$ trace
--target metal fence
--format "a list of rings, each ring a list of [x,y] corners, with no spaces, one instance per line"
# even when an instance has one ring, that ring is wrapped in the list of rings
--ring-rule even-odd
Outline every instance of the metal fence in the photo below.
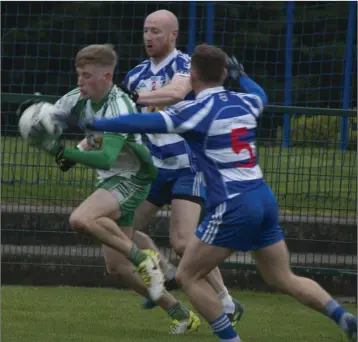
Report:
[[[257,153],[266,180],[277,196],[280,207],[280,218],[285,231],[291,253],[291,261],[298,270],[302,268],[307,271],[316,269],[354,274],[356,267],[356,249],[357,157],[356,144],[352,143],[347,151],[339,151],[339,124],[340,116],[332,115],[292,116],[291,123],[293,128],[291,134],[291,146],[287,148],[282,147],[283,134],[280,130],[275,137],[259,139]],[[79,166],[66,173],[60,171],[51,157],[29,146],[20,139],[15,129],[2,136],[2,230],[2,241],[3,263],[31,263],[35,261],[41,265],[62,265],[64,255],[74,262],[78,258],[88,266],[100,266],[101,249],[90,240],[79,237],[72,232],[67,222],[68,215],[93,189],[96,179],[94,170]],[[168,246],[168,222],[166,218],[170,216],[170,208],[164,208],[148,229],[150,234],[163,247],[163,252],[170,258],[177,258]],[[254,266],[250,253],[237,253],[230,258],[226,267],[249,268]],[[75,142],[76,135],[67,135],[65,142],[69,145]],[[30,255],[36,259],[23,259],[27,255]],[[353,122],[354,118],[349,116],[349,122]],[[293,108],[282,108],[287,112]],[[352,111],[345,114],[353,115]]]
[[[178,14],[182,32],[179,48],[190,53],[197,42],[204,41],[217,44],[243,61],[247,70],[268,92],[270,103],[260,121],[258,129],[258,158],[266,179],[279,199],[281,220],[291,252],[291,260],[297,271],[332,272],[355,274],[357,238],[356,222],[357,184],[357,125],[356,112],[348,109],[356,107],[356,3],[334,3],[322,2],[300,3],[223,3],[169,2],[165,7]],[[52,96],[43,98],[52,101],[69,90],[75,82],[75,72],[72,66],[72,59],[77,50],[86,44],[112,42],[119,46],[118,80],[144,57],[141,47],[141,28],[138,24],[149,12],[164,7],[157,3],[96,2],[92,3],[26,3],[2,4],[2,72],[3,78],[1,155],[2,261],[3,265],[76,266],[103,267],[100,248],[94,245],[92,240],[78,236],[71,231],[66,217],[93,189],[95,175],[92,170],[79,166],[64,174],[60,172],[51,158],[27,145],[18,136],[14,112],[19,103],[37,91]],[[168,257],[175,259],[175,255],[168,246],[167,218],[171,212],[165,207],[157,219],[148,227],[148,231],[156,240]],[[253,261],[248,253],[237,253],[229,259],[226,268],[254,268]],[[67,144],[73,144],[80,132],[70,132],[65,138]]]

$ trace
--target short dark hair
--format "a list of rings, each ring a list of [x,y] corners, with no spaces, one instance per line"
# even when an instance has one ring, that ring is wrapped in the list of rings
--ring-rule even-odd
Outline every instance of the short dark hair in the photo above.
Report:
[[[205,44],[201,44],[196,47],[192,55],[191,61],[191,65],[194,70],[197,71],[199,80],[209,83],[220,83],[224,81],[223,78],[224,71],[227,67],[227,56],[224,51],[217,47],[211,45]]]

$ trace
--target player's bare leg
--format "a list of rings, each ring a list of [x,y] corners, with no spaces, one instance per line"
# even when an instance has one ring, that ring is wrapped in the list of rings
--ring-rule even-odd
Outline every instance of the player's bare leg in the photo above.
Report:
[[[117,276],[138,294],[146,298],[151,299],[149,295],[146,287],[142,280],[134,270],[133,266],[126,256],[107,246],[103,246],[104,256],[106,263],[108,273]],[[162,297],[157,301],[155,303],[165,310],[172,319],[172,322],[170,326],[170,332],[173,334],[184,334],[190,332],[189,330],[177,325],[177,322],[189,322],[189,320],[195,321],[193,327],[197,329],[200,324],[200,320],[194,313],[187,309],[184,305],[165,290]],[[127,235],[128,239],[132,237],[133,230],[132,227],[123,227],[123,233]],[[155,211],[148,210],[147,213],[149,218],[154,215],[157,209]],[[145,215],[139,215],[143,223],[145,222],[143,218]],[[144,208],[150,209],[150,206],[144,206]],[[146,248],[151,246],[143,246]]]
[[[160,251],[158,247],[155,244],[151,237],[143,232],[135,230],[133,233],[133,236],[132,241],[136,244],[138,248],[145,249],[151,249],[159,253],[160,257],[160,266],[163,272],[166,279],[167,280],[171,280],[176,277],[175,276],[175,268]]]
[[[102,243],[111,247],[124,255],[129,256],[132,248],[132,243],[123,232],[115,223],[114,220],[120,217],[120,210],[118,201],[108,190],[98,189],[83,202],[81,204],[70,216],[70,225],[74,230],[92,235]],[[114,223],[104,226],[100,223],[103,218],[107,218]]]
[[[233,329],[227,316],[224,312],[220,301],[214,290],[209,284],[206,279],[207,274],[211,272],[215,267],[226,259],[232,252],[232,250],[207,244],[201,241],[194,235],[190,241],[180,262],[176,276],[178,281],[182,286],[186,294],[197,311],[204,317],[214,330],[217,335],[223,340],[224,338],[233,342],[240,342],[240,339]]]
[[[150,298],[148,294],[146,286],[135,271],[132,264],[130,262],[123,254],[117,252],[111,248],[104,245],[103,247],[104,257],[106,264],[107,272],[111,275],[117,276],[138,294],[146,298]],[[157,304],[164,309],[167,310],[178,302],[172,295],[165,291],[163,297],[158,300]],[[131,275],[130,277],[127,275]]]
[[[221,273],[218,267],[215,267],[206,277],[206,279],[218,296],[225,313],[227,314],[230,320],[234,326],[240,321],[242,314],[243,316],[244,309],[241,303],[231,296],[223,281]]]
[[[289,263],[289,253],[285,241],[282,240],[274,244],[253,252],[258,269],[266,282],[271,285],[290,295],[295,298],[303,304],[325,314],[334,320],[347,335],[354,341],[356,341],[357,335],[357,322],[355,317],[347,312],[317,283],[311,279],[295,275],[291,270]]]
[[[140,278],[134,271],[133,266],[125,256],[106,246],[103,246],[104,256],[106,263],[107,270],[109,274],[117,276],[138,294],[150,300],[146,286]],[[185,321],[190,317],[191,313],[182,303],[174,298],[170,293],[165,290],[163,296],[155,303],[160,307],[167,312],[171,319],[178,321]],[[173,329],[171,324],[171,333],[175,334],[186,333],[186,331]],[[127,232],[126,227],[122,231]]]
[[[134,231],[132,240],[139,248],[144,249],[151,249],[156,251],[160,256],[160,265],[165,277],[166,281],[172,281],[175,277],[175,269],[173,265],[162,255],[152,239],[145,233],[141,232],[158,211],[161,208],[157,206],[149,201],[145,200],[137,207],[135,213],[133,223]]]
[[[173,248],[178,255],[182,256],[189,243],[189,240],[194,236],[198,223],[200,217],[201,209],[200,205],[191,201],[180,199],[173,199],[171,205],[171,213],[172,213],[170,225],[170,234],[171,244]],[[207,274],[206,278],[207,282],[211,285],[215,292],[218,296],[225,313],[227,314],[234,325],[239,321],[243,313],[243,308],[241,304],[231,297],[224,283],[220,270],[217,267]]]
[[[114,249],[118,252],[126,256],[134,265],[138,267],[138,272],[145,281],[152,299],[158,300],[162,295],[164,290],[163,281],[164,279],[159,266],[159,261],[155,257],[137,249],[133,243],[119,227],[114,221],[120,217],[120,209],[118,199],[109,191],[102,189],[97,189],[94,193],[87,198],[70,216],[70,223],[73,229],[93,236],[103,244]]]

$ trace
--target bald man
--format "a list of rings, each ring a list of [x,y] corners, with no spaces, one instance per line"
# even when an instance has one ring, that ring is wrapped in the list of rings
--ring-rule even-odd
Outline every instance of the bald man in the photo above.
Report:
[[[152,184],[150,193],[147,198],[136,210],[133,225],[135,232],[133,238],[134,242],[141,248],[156,248],[152,240],[146,235],[140,232],[148,223],[151,218],[165,205],[171,204],[170,237],[171,244],[177,255],[182,256],[185,249],[190,239],[194,234],[199,221],[201,211],[205,198],[205,190],[201,180],[201,175],[198,171],[195,158],[185,141],[179,135],[147,134],[147,146],[151,152],[154,163],[158,169],[158,177]],[[190,81],[190,57],[176,49],[176,43],[179,31],[178,19],[174,14],[166,10],[160,10],[151,14],[145,19],[143,34],[145,49],[149,58],[127,73],[122,88],[136,104],[141,106],[141,112],[154,112],[186,99],[194,98]],[[225,312],[231,320],[232,324],[236,325],[244,310],[239,302],[232,298],[224,284],[220,272],[217,267],[207,276],[207,280],[219,297]],[[163,259],[161,265],[168,281],[175,276],[172,272],[170,276],[166,270],[168,266]],[[190,333],[193,322],[190,318],[186,323]],[[153,307],[154,303],[147,301],[145,307]],[[132,276],[128,273],[125,277]]]

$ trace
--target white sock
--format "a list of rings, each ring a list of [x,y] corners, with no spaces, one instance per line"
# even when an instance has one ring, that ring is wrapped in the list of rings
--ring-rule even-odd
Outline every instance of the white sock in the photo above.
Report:
[[[168,281],[174,279],[176,274],[176,267],[168,261],[167,263],[168,267],[166,271],[163,271],[165,279]]]
[[[233,314],[235,310],[235,305],[232,298],[229,293],[226,287],[225,287],[223,291],[218,294],[222,307],[226,315],[227,314]]]

